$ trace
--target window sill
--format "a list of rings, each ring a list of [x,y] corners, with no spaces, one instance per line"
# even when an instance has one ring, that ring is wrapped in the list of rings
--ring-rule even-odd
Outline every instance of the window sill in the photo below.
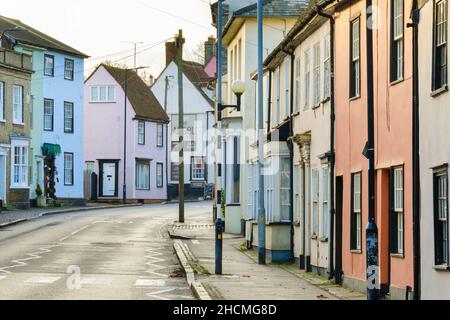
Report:
[[[10,186],[10,189],[21,190],[28,190],[31,188],[28,186]]]
[[[405,258],[404,254],[400,253],[391,253],[390,256],[392,258],[400,259],[404,259]]]
[[[402,78],[395,80],[391,82],[390,81],[390,86],[392,87],[398,84],[403,82],[404,80],[403,76]]]
[[[13,122],[13,125],[16,126],[25,126],[25,124],[23,123],[17,123]]]
[[[151,191],[151,189],[140,189],[136,188],[136,191]]]
[[[444,86],[431,92],[430,96],[434,98],[439,96],[440,95],[449,91],[449,89],[448,85],[444,85]]]
[[[238,207],[242,205],[239,203],[235,203],[233,204],[226,204],[225,207]]]
[[[90,104],[115,104],[118,102],[116,101],[89,101]]]
[[[362,250],[351,250],[351,252],[350,250],[351,254],[362,254]]]
[[[4,119],[0,119],[0,123],[6,123],[6,120]]]
[[[439,271],[450,271],[450,266],[446,265],[434,265],[433,268],[434,270]]]
[[[361,99],[361,95],[357,95],[359,96],[351,97],[349,99],[350,102]]]

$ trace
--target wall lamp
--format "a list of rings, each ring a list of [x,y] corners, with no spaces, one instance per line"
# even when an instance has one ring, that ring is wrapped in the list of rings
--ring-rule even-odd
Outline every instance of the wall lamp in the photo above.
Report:
[[[232,92],[236,95],[237,99],[237,104],[235,105],[222,105],[220,102],[218,105],[218,121],[222,121],[222,112],[224,109],[231,108],[235,108],[239,113],[241,110],[241,98],[244,93],[246,90],[245,82],[240,80],[237,80],[233,82],[232,87]]]

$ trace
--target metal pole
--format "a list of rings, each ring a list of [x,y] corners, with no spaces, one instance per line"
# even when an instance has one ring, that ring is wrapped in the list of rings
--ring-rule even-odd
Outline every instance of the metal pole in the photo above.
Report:
[[[166,157],[165,174],[166,178],[166,199],[169,200],[168,175],[168,169],[169,163],[172,163],[169,161],[168,150],[168,145],[169,141],[168,136],[168,128],[169,124],[167,124],[166,127],[166,141],[165,145]],[[164,105],[164,109],[167,113],[167,106],[169,83],[169,76],[165,76],[165,94]]]
[[[128,80],[128,69],[125,69],[125,81],[124,88],[125,86],[124,92],[125,90],[124,115],[124,140],[123,169],[123,204],[127,203],[126,202],[126,167],[127,163],[126,159],[127,147],[127,130],[126,132],[127,126],[126,127],[127,117],[127,100]]]
[[[178,51],[177,61],[178,67],[178,82],[179,116],[178,124],[179,130],[178,129],[179,136],[179,222],[184,224],[184,158],[184,127],[183,94],[183,70],[182,66],[183,60],[183,33],[180,28],[178,37],[176,42]]]
[[[222,0],[218,0],[218,6],[217,40],[217,87],[217,115],[216,119],[219,119],[219,114],[220,106],[222,102],[222,73],[223,68],[222,64],[223,58],[223,46],[222,42],[223,36],[222,32],[223,26],[223,5]],[[218,174],[218,165],[216,168],[216,189],[214,193],[215,200],[213,206],[213,215],[215,219],[219,216],[217,212],[218,208],[219,201],[221,201],[218,196],[218,189],[217,191],[218,180],[217,176]],[[217,126],[221,128],[221,123],[217,120]],[[223,173],[224,167],[224,163],[221,163]],[[216,146],[219,142],[217,139]]]
[[[369,221],[366,230],[366,239],[367,293],[368,300],[379,300],[379,278],[378,255],[378,231],[375,218],[375,156],[374,135],[375,131],[374,116],[374,88],[373,49],[373,31],[371,23],[373,18],[370,13],[372,9],[372,0],[366,0],[366,25],[367,35],[366,39],[367,69],[367,95],[368,129],[368,138],[367,153],[369,162],[368,177],[368,187]]]
[[[263,119],[263,0],[258,0],[257,7],[258,37],[258,156],[259,184],[259,199],[258,222],[258,237],[259,241],[258,248],[258,261],[260,265],[266,264],[265,235],[265,219],[264,196],[264,180],[263,171],[264,149]]]

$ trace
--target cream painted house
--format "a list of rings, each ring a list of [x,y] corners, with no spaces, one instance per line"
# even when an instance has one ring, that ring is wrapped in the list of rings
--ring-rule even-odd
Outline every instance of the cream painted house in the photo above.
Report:
[[[450,94],[448,90],[448,64],[440,59],[440,52],[448,56],[449,12],[449,0],[430,0],[421,2],[425,5],[420,10],[419,37],[419,94],[420,132],[420,163],[421,217],[420,221],[421,235],[421,299],[450,299],[450,263],[448,205],[448,168],[450,161],[450,145],[448,123],[450,116]]]
[[[249,221],[254,217],[248,197],[248,178],[251,168],[250,143],[244,136],[244,132],[254,132],[255,128],[256,86],[250,75],[257,69],[257,20],[256,3],[243,7],[227,7],[225,11],[229,11],[229,18],[224,20],[225,26],[223,32],[223,44],[227,49],[227,55],[226,68],[228,73],[224,75],[223,92],[223,104],[236,104],[237,100],[231,89],[233,82],[240,79],[246,83],[246,91],[242,97],[241,113],[233,109],[224,110],[218,138],[222,139],[222,143],[219,143],[218,158],[219,166],[223,169],[218,171],[218,188],[226,190],[226,231],[232,233],[241,233],[244,219]],[[273,50],[294,25],[298,17],[306,6],[306,0],[274,0],[265,2],[264,7],[264,51],[266,56]]]

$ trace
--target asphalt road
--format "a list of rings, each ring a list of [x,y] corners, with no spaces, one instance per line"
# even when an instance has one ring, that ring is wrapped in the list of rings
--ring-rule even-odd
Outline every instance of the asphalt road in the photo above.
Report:
[[[172,246],[172,242],[167,233],[167,226],[177,219],[178,205],[174,205],[154,205],[48,216],[31,221],[0,229],[0,299],[41,299],[45,300],[88,299],[175,300],[194,299],[183,275]],[[207,215],[211,208],[211,202],[186,204],[186,219]]]

